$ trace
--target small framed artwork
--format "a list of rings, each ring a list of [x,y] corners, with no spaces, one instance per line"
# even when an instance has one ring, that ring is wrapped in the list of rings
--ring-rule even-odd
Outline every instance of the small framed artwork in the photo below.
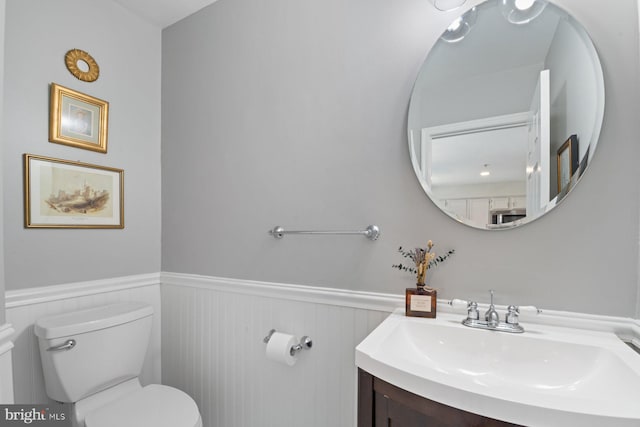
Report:
[[[578,142],[577,135],[574,134],[569,137],[557,151],[557,181],[558,193],[560,193],[569,183],[578,166]]]
[[[99,99],[59,85],[51,82],[50,93],[50,110],[49,141],[52,142],[103,153],[107,153],[108,119],[108,112],[109,106],[108,102]]]
[[[24,190],[25,228],[124,228],[124,171],[119,169],[28,154],[24,154]]]

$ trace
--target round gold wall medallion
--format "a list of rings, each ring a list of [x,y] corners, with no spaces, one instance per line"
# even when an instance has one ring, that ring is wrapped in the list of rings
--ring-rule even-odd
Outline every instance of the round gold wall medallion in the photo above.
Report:
[[[67,68],[74,76],[80,80],[88,82],[92,82],[98,79],[99,75],[99,67],[97,63],[89,53],[79,49],[72,49],[67,52],[65,56],[65,63]],[[83,62],[79,65],[84,68],[88,68],[86,72],[78,66],[78,62]]]

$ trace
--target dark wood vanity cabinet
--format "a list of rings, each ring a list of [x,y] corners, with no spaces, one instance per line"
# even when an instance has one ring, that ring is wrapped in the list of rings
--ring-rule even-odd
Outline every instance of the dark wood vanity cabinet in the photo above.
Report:
[[[358,368],[358,427],[496,427],[517,426],[513,424],[485,417],[438,403],[399,388],[376,377]]]

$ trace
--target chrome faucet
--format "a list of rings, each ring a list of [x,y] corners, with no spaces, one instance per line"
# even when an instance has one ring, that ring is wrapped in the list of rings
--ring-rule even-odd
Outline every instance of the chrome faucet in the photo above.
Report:
[[[462,324],[469,327],[483,329],[515,333],[520,333],[524,332],[524,328],[519,323],[519,316],[521,309],[539,314],[543,311],[532,306],[522,307],[511,305],[507,306],[507,313],[505,317],[505,322],[500,322],[500,318],[498,313],[495,308],[493,301],[494,291],[490,289],[490,305],[484,316],[484,320],[480,320],[480,316],[478,310],[478,304],[472,301],[467,303],[467,318],[462,321]],[[462,303],[462,300],[451,300],[450,305]]]
[[[485,321],[489,327],[494,328],[498,326],[500,322],[498,313],[495,309],[493,302],[494,291],[490,289],[490,304],[489,308],[485,314]]]

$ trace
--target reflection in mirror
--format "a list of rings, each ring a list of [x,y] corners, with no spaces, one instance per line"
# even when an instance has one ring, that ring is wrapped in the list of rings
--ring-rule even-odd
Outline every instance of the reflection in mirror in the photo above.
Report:
[[[456,9],[462,6],[467,0],[431,0],[435,8],[441,11],[451,11]]]
[[[488,0],[466,11],[450,25],[433,47],[419,72],[411,98],[408,120],[409,147],[414,170],[427,195],[447,214],[465,224],[482,229],[500,229],[511,228],[535,220],[557,205],[577,183],[594,154],[604,114],[604,87],[602,71],[595,48],[583,27],[566,12],[554,5],[541,0]]]

